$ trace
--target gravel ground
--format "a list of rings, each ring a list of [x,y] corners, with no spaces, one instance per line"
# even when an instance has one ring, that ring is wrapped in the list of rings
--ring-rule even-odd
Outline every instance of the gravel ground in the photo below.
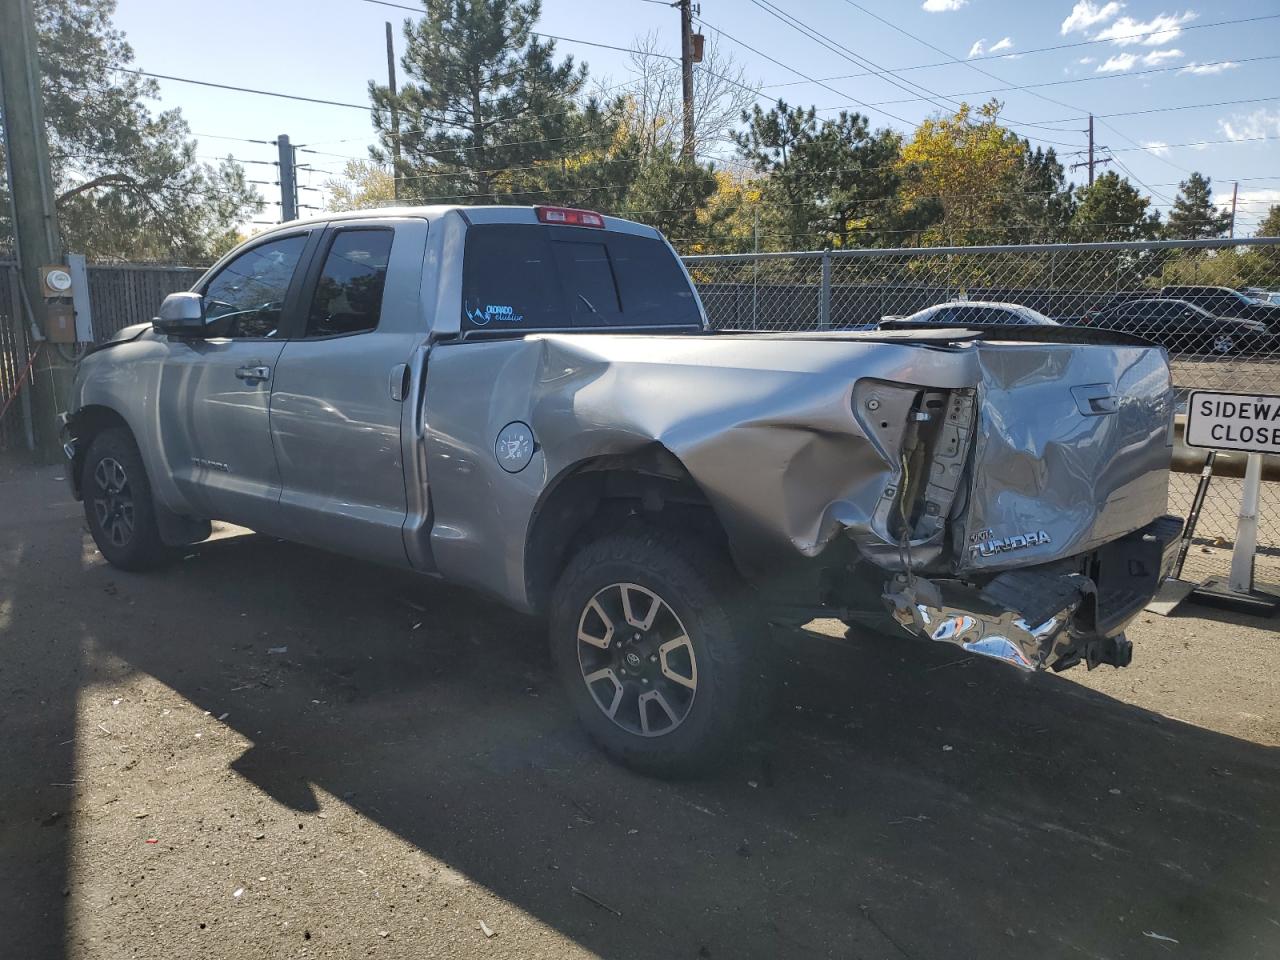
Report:
[[[582,737],[552,682],[539,626],[459,589],[227,529],[161,573],[131,576],[103,564],[56,470],[0,469],[0,953],[1,958],[491,957],[1273,958],[1280,954],[1280,643],[1275,623],[1187,607],[1171,619],[1144,614],[1130,632],[1137,648],[1132,668],[1028,677],[938,644],[863,636],[841,643],[839,624],[821,622],[786,636],[785,685],[766,740],[722,771],[694,784],[641,779],[604,761]]]

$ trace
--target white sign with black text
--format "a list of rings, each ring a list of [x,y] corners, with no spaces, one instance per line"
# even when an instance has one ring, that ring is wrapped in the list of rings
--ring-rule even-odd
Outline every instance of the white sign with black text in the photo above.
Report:
[[[1257,395],[1196,391],[1189,398],[1185,441],[1188,446],[1224,450],[1280,454],[1280,396]]]

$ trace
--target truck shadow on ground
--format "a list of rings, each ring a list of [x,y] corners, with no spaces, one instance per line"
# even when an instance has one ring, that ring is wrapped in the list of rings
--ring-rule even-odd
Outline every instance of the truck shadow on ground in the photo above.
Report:
[[[697,783],[668,783],[635,776],[603,759],[581,734],[553,682],[540,626],[465,591],[256,536],[200,544],[175,568],[143,578],[109,573],[164,632],[100,631],[100,648],[159,679],[254,742],[233,764],[234,771],[300,815],[318,810],[320,789],[590,950],[607,957],[711,957],[1158,956],[1170,945],[1146,933],[1177,938],[1182,956],[1268,957],[1280,947],[1280,752],[1151,714],[1052,676],[1031,677],[917,641],[862,638],[843,645],[803,631],[786,635],[782,693],[760,745]],[[327,931],[319,917],[310,930],[321,948]]]

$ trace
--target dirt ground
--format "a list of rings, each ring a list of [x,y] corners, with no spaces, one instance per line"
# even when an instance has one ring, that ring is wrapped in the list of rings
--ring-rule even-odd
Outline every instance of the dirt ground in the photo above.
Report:
[[[764,743],[700,783],[665,783],[635,776],[605,761],[581,735],[552,681],[539,626],[459,589],[256,536],[221,536],[158,574],[130,575],[105,566],[57,469],[0,469],[0,958],[512,957],[1273,958],[1280,955],[1280,641],[1276,623],[1188,607],[1170,620],[1145,614],[1130,631],[1137,650],[1132,668],[1031,677],[921,641],[868,637],[838,644],[833,623],[788,635],[784,690]]]

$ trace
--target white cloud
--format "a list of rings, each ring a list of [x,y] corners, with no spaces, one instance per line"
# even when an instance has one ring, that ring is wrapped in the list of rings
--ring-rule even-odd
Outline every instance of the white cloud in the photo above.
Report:
[[[1280,189],[1257,189],[1255,190],[1240,190],[1237,197],[1236,236],[1240,236],[1255,230],[1259,221],[1266,216],[1271,207],[1280,203]],[[1214,189],[1214,204],[1221,212],[1229,212],[1231,208],[1231,191],[1228,183],[1224,183],[1224,187],[1221,191]]]
[[[1168,14],[1162,13],[1147,21],[1140,21],[1128,16],[1118,18],[1094,36],[1093,40],[1110,40],[1117,45],[1124,46],[1139,44],[1147,46],[1160,46],[1173,40],[1181,33],[1181,27],[1199,15],[1193,11],[1186,11],[1182,13]]]
[[[981,38],[975,41],[971,47],[967,56],[971,58],[988,54],[993,54],[1013,48],[1014,43],[1011,37],[1006,36],[987,47],[985,38]],[[1008,54],[1005,58],[1012,58],[1017,55]]]
[[[1177,49],[1165,49],[1151,52],[1142,57],[1142,63],[1146,66],[1152,67],[1157,66],[1169,60],[1182,58],[1184,55],[1182,51]]]
[[[1198,75],[1214,75],[1228,70],[1237,68],[1239,64],[1232,61],[1220,61],[1204,64],[1193,62],[1179,71],[1179,75],[1185,74]]]
[[[1104,22],[1117,15],[1124,5],[1119,2],[1109,2],[1103,5],[1097,5],[1089,0],[1080,0],[1075,5],[1066,19],[1062,22],[1060,30],[1062,35],[1066,35],[1072,32],[1082,31],[1097,24]]]
[[[1219,125],[1226,137],[1233,141],[1254,139],[1271,136],[1280,136],[1280,110],[1270,111],[1263,108],[1246,115],[1236,114],[1229,118],[1219,120]]]
[[[1079,65],[1087,65],[1091,64],[1095,62],[1095,58],[1091,57],[1083,57],[1078,60]]]
[[[1096,72],[1125,72],[1138,65],[1154,67],[1168,60],[1180,58],[1185,55],[1178,48],[1152,51],[1144,55],[1128,53],[1122,53],[1111,56],[1102,64],[1098,67]]]
[[[1127,53],[1123,53],[1110,57],[1098,67],[1096,72],[1120,72],[1127,71],[1133,68],[1138,59],[1136,55]]]
[[[1151,153],[1157,156],[1164,156],[1168,154],[1170,148],[1167,143],[1160,141],[1150,141],[1142,145]]]
[[[949,12],[958,10],[967,4],[969,0],[923,0],[922,9],[931,13]]]

